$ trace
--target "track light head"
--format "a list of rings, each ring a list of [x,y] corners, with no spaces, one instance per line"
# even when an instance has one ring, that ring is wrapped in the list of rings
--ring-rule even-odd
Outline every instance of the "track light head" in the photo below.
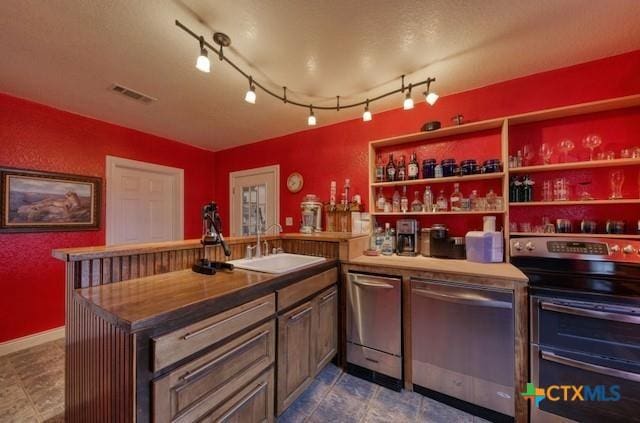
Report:
[[[308,125],[311,126],[315,126],[316,124],[316,118],[314,114],[312,105],[310,105],[310,113],[308,119]]]
[[[200,37],[200,54],[197,59],[195,67],[202,72],[206,73],[210,73],[210,62],[208,57],[208,53],[204,46],[204,41],[203,37]]]
[[[372,115],[370,111],[369,110],[369,100],[367,99],[364,111],[362,117],[363,121],[367,122],[372,120]]]
[[[404,110],[408,110],[413,109],[414,105],[413,99],[411,97],[411,84],[410,84],[403,103],[403,108]]]
[[[439,97],[437,93],[433,92],[430,92],[430,83],[436,80],[434,79],[436,78],[431,78],[427,79],[427,88],[425,92],[423,93],[425,97],[426,102],[430,105],[433,106],[437,101]]]
[[[253,83],[252,77],[249,77],[249,85],[250,85],[249,89],[246,93],[245,97],[245,101],[251,104],[255,104],[256,100],[256,96],[255,87]]]

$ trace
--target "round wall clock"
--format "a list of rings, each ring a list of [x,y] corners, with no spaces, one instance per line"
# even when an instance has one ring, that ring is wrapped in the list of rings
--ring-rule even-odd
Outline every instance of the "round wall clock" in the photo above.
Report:
[[[290,192],[295,193],[299,192],[302,189],[303,185],[303,178],[301,174],[297,172],[296,172],[289,174],[287,181],[287,187]]]

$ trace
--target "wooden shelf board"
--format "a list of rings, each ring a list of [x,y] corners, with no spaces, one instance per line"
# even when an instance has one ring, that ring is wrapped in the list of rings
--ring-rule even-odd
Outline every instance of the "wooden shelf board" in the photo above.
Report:
[[[640,204],[640,199],[626,199],[610,200],[582,200],[560,201],[549,201],[527,202],[509,203],[509,206],[513,207],[517,207],[544,206],[560,206],[583,205],[603,205],[626,204]]]
[[[496,211],[494,210],[490,211],[458,211],[436,212],[426,213],[428,212],[408,212],[404,213],[400,212],[372,212],[369,214],[376,216],[426,216],[449,215],[490,215],[503,214],[505,211]]]
[[[516,115],[507,117],[510,125],[517,125],[573,116],[615,110],[640,106],[640,95],[633,95],[624,97],[561,107]]]
[[[543,233],[517,232],[511,232],[511,237],[548,237],[577,238],[610,238],[633,239],[640,239],[640,235],[626,234],[596,234],[574,233]]]
[[[562,170],[591,169],[593,168],[612,167],[620,167],[625,166],[640,165],[640,158],[626,158],[624,159],[601,160],[574,162],[562,163],[557,163],[545,165],[525,166],[527,167],[512,168],[507,171],[511,174],[532,173]]]
[[[428,185],[445,183],[470,181],[500,179],[505,175],[504,172],[498,172],[494,173],[480,174],[473,175],[433,178],[401,181],[387,182],[375,182],[370,185],[373,187],[405,186],[416,185]]]
[[[446,137],[501,128],[505,118],[499,118],[488,120],[468,123],[457,126],[444,127],[434,131],[428,131],[399,136],[373,141],[370,143],[373,148],[378,148],[421,141],[435,140]]]

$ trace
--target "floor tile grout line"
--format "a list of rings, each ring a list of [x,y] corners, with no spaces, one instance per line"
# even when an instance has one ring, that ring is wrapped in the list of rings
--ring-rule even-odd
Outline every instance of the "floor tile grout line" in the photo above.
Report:
[[[365,422],[373,400],[377,396],[380,389],[380,386],[371,382],[368,382],[373,384],[374,388],[373,394],[371,396],[367,401],[362,418],[358,422],[363,423]]]
[[[12,368],[15,375],[16,375],[19,389],[23,392],[31,408],[35,415],[38,422],[42,422],[44,419],[40,414],[38,410],[35,402],[27,390],[24,383],[23,378],[20,372],[16,368],[10,358],[8,361]]]
[[[305,417],[302,422],[306,422],[309,418],[310,419],[314,412],[315,412],[322,402],[332,390],[335,385],[340,378],[344,373],[340,368],[339,372],[336,377],[334,377],[332,382],[329,384],[328,388],[325,393],[322,397],[312,409]]]

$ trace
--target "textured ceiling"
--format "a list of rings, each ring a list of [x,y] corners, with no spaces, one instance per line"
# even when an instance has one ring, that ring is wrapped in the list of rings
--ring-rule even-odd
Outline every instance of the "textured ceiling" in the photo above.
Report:
[[[287,84],[291,96],[305,103],[332,105],[339,93],[343,103],[376,95],[399,86],[399,75],[407,74],[407,81],[437,77],[434,88],[441,96],[529,74],[626,52],[640,48],[640,1],[636,0],[496,0],[482,1],[444,0],[420,1],[287,0],[198,0],[154,1],[136,0],[1,0],[0,5],[0,53],[0,91],[63,109],[213,150],[217,150],[306,129],[307,110],[285,105],[259,91],[255,106],[243,102],[247,81],[225,64],[212,59],[212,73],[203,75],[194,68],[198,44],[174,25],[175,18],[208,38],[214,30],[226,32],[233,41],[226,54],[267,86],[277,90]],[[107,90],[115,82],[160,99],[151,105],[139,104]],[[316,112],[319,126],[361,116],[360,108],[335,112]],[[372,106],[373,112],[399,107],[402,99],[399,95]]]

